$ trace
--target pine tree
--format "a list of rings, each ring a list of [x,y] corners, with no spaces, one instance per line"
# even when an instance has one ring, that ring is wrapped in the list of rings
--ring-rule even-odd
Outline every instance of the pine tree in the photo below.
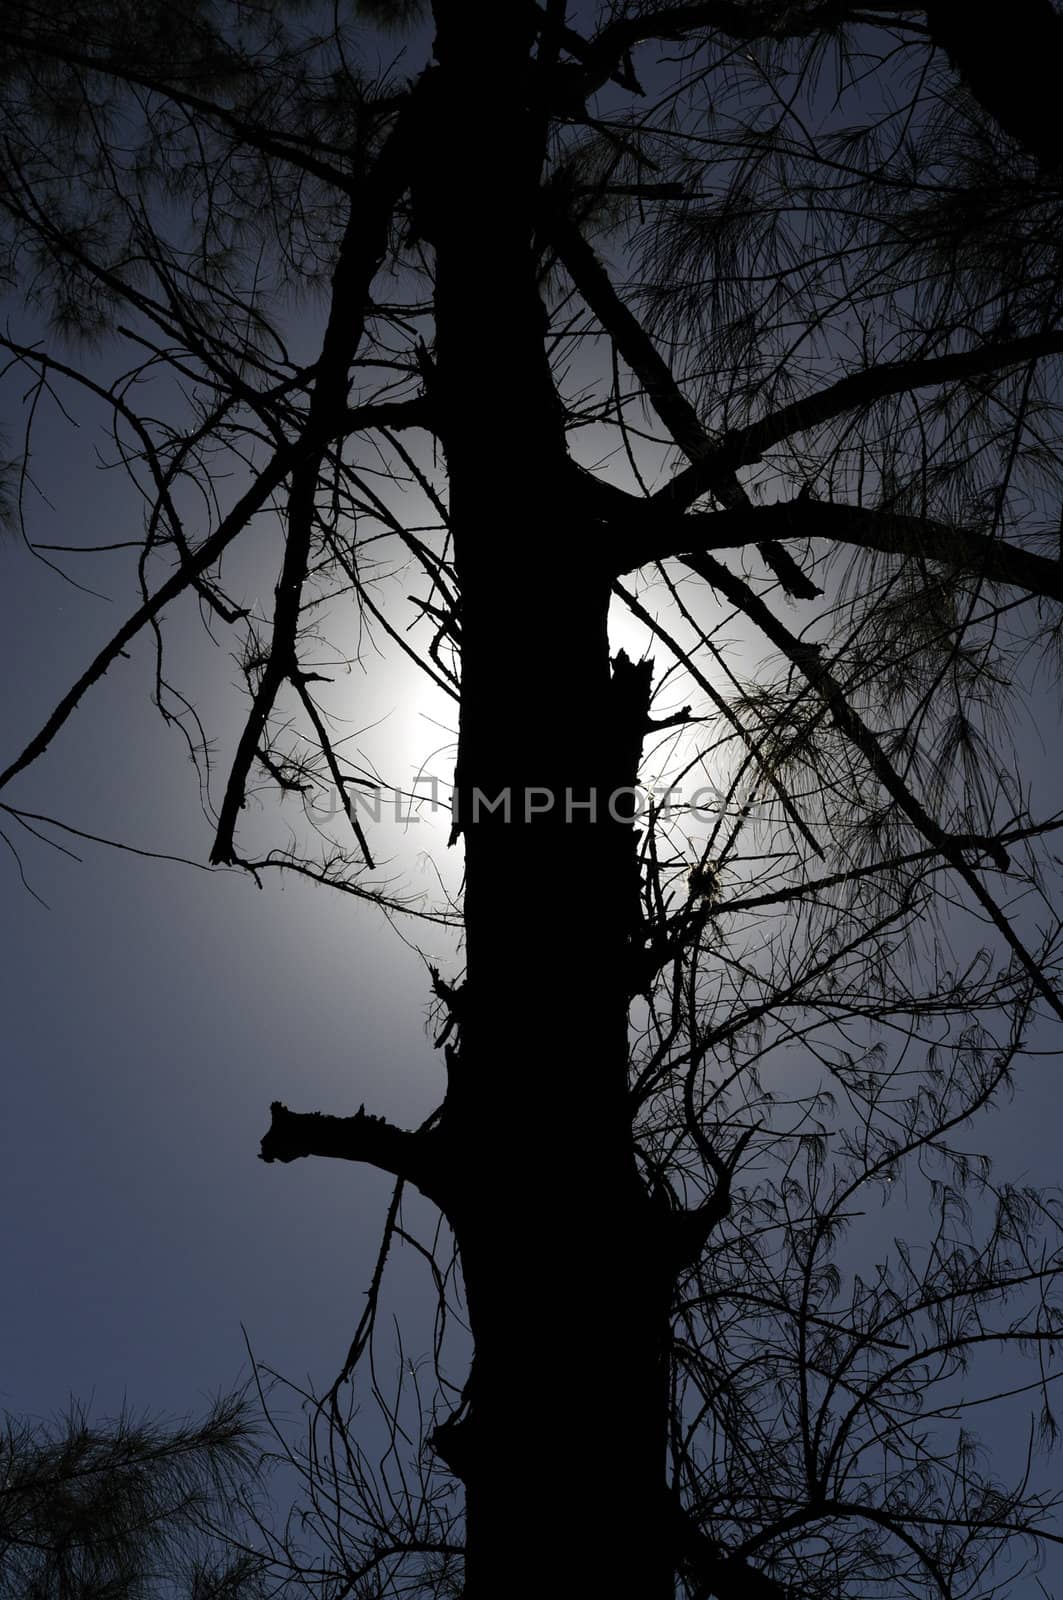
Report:
[[[1008,733],[1058,638],[1060,182],[1046,88],[1063,64],[1057,12],[1030,0],[991,26],[949,5],[713,0],[693,5],[371,7],[406,32],[399,66],[374,73],[368,22],[280,4],[13,7],[4,22],[5,274],[69,346],[28,334],[3,338],[24,386],[80,385],[110,409],[120,453],[147,501],[142,601],[0,778],[5,785],[41,758],[129,643],[183,599],[239,640],[249,703],[215,789],[211,863],[316,877],[399,914],[356,801],[378,781],[335,735],[313,640],[323,594],[420,664],[459,711],[452,845],[464,853],[463,972],[434,975],[446,1076],[437,1113],[420,1129],[274,1106],[263,1158],[335,1157],[374,1164],[436,1205],[454,1242],[474,1354],[460,1394],[426,1439],[420,1499],[377,1500],[337,1402],[321,1414],[343,1438],[339,1570],[356,1592],[448,1592],[463,1551],[465,1595],[707,1595],[987,1594],[995,1560],[1045,1529],[1051,1501],[1029,1482],[998,1483],[967,1437],[956,1376],[980,1349],[1033,1348],[1046,1384],[1058,1335],[1056,1209],[982,1172],[957,1133],[1001,1092],[1037,1026],[1063,1018],[1051,795],[1017,759]],[[903,1177],[932,1223],[921,1246],[842,1274],[840,1241],[867,1193],[894,1199]],[[345,843],[256,849],[245,803],[263,780],[310,807],[331,788],[349,828]],[[271,607],[230,591],[225,555],[267,525],[280,533]],[[676,783],[710,770],[714,789],[691,818],[638,792],[668,738]],[[160,667],[154,692],[206,768],[207,735]],[[609,643],[617,606],[646,630],[656,668]],[[170,422],[139,405],[134,376],[167,374]],[[432,1483],[461,1480],[462,1516],[444,1518]],[[1032,90],[1017,81],[1031,39],[1040,63]],[[421,592],[397,600],[394,567]]]

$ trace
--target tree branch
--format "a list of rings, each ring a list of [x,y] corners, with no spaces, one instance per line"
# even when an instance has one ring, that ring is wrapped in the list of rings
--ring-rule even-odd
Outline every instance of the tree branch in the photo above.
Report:
[[[237,141],[320,179],[351,195],[357,192],[358,182],[356,176],[315,155],[312,148],[299,148],[295,137],[262,126],[217,103],[173,82],[169,82],[114,56],[102,56],[80,48],[58,32],[38,35],[0,27],[0,42],[10,52],[22,51],[122,82],[158,95],[187,111],[204,117],[224,127]]]
[[[303,588],[310,556],[318,478],[329,441],[345,415],[350,366],[363,335],[371,285],[387,249],[388,234],[395,202],[408,182],[410,137],[419,113],[419,102],[412,100],[399,117],[375,165],[351,205],[332,280],[331,303],[304,431],[306,446],[293,470],[289,493],[288,528],[281,573],[276,588],[270,648],[231,767],[210,858],[213,865],[236,861],[235,832],[249,774],[281,685],[297,672],[297,645]],[[360,842],[368,866],[373,862],[363,837]]]
[[[430,1130],[411,1131],[399,1128],[383,1119],[366,1113],[363,1105],[353,1116],[341,1117],[315,1112],[298,1114],[276,1100],[271,1105],[271,1124],[261,1142],[260,1159],[267,1163],[278,1162],[287,1163],[310,1156],[366,1163],[410,1182],[436,1201],[441,1184],[435,1134]]]
[[[584,94],[592,93],[612,77],[632,49],[649,40],[681,39],[695,32],[717,31],[737,40],[751,41],[763,38],[802,37],[840,24],[854,8],[843,0],[828,0],[805,7],[793,4],[791,0],[756,0],[750,4],[739,0],[705,0],[695,3],[647,8],[637,15],[622,17],[608,24],[592,39],[578,45],[569,34],[564,39],[565,48],[580,59],[584,75]]]
[[[1051,331],[1003,341],[995,341],[961,352],[880,365],[850,374],[824,389],[781,408],[754,423],[723,435],[713,449],[681,472],[651,498],[658,507],[686,509],[703,494],[713,492],[713,484],[722,474],[758,462],[766,451],[795,434],[802,433],[877,400],[912,390],[998,372],[1050,355],[1063,354],[1063,331]]]
[[[575,223],[560,212],[551,219],[551,234],[560,258],[585,301],[613,341],[617,351],[641,383],[649,401],[674,440],[693,465],[713,453],[714,441],[646,331],[617,293],[605,269]],[[772,541],[758,543],[758,552],[791,597],[812,599],[822,592],[806,578],[789,554]],[[749,499],[733,468],[723,467],[707,487],[724,506],[736,510],[749,506]]]
[[[675,1524],[678,1564],[687,1577],[694,1600],[709,1600],[710,1595],[719,1600],[790,1600],[791,1590],[740,1556],[728,1555],[711,1536],[699,1528],[692,1513],[675,1503]]]
[[[736,476],[738,467],[756,462],[764,451],[789,436],[890,394],[990,371],[1063,350],[1063,333],[1034,335],[937,358],[889,364],[847,376],[820,392],[714,442],[647,333],[619,296],[601,262],[574,222],[560,213],[550,219],[550,232],[559,256],[579,292],[641,384],[653,408],[691,464],[650,500],[653,514],[634,496],[626,496],[626,509],[633,524],[645,516],[647,531],[621,536],[613,577],[680,553],[683,538],[689,550],[692,517],[670,527],[659,519],[662,507],[682,509],[707,492],[722,502],[726,510],[700,519],[711,540],[701,548],[718,549],[753,543],[788,595],[811,600],[821,593],[777,541],[787,538],[829,537],[894,553],[921,553],[930,558],[975,566],[985,577],[1063,600],[1063,569],[1057,563],[966,530],[954,530],[918,519],[801,499],[778,506],[754,508]],[[622,504],[612,496],[611,522]]]
[[[768,506],[690,514],[674,521],[648,519],[645,532],[624,531],[614,545],[617,575],[692,551],[715,551],[789,539],[821,539],[894,555],[915,555],[956,568],[967,569],[992,582],[1007,584],[1047,598],[1063,601],[1063,563],[988,535],[919,518],[868,508],[801,498]]]
[[[641,604],[636,597],[617,582],[614,588],[633,615],[656,637],[660,639],[682,665],[743,742],[764,780],[772,790],[796,831],[816,856],[823,859],[823,850],[797,809],[763,751],[764,734],[757,736],[747,729],[725,696],[721,695],[687,652],[683,651],[676,640]]]
[[[0,775],[0,789],[42,754],[79,704],[87,690],[99,681],[136,635],[218,558],[285,478],[298,456],[298,445],[288,445],[278,450],[253,484],[215,531],[192,556],[151,596],[132,615],[105,646],[60,702],[42,728],[21,753]]]
[[[90,688],[100,680],[133,639],[204,572],[215,563],[297,463],[306,447],[305,439],[279,447],[253,483],[214,532],[122,625],[58,704],[41,729],[9,766],[0,773],[0,789],[43,754]],[[376,425],[390,427],[424,424],[424,408],[420,400],[350,409],[345,412],[339,426],[344,435]]]
[[[753,621],[820,695],[838,729],[861,752],[872,772],[903,813],[960,877],[1028,974],[1036,990],[1063,1021],[1063,1000],[981,881],[975,869],[967,863],[958,839],[940,826],[892,766],[873,730],[864,722],[822,658],[819,648],[797,639],[747,584],[708,554],[684,556],[686,563]],[[997,866],[1006,871],[1007,857],[1001,848]]]

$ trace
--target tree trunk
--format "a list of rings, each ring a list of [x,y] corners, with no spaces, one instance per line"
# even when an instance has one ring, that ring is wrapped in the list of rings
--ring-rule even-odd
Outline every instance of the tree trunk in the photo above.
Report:
[[[524,9],[439,4],[436,78],[427,99],[433,124],[414,209],[436,252],[435,392],[447,455],[451,521],[461,593],[462,689],[456,804],[466,852],[467,979],[460,1051],[453,1054],[442,1132],[458,1197],[448,1209],[458,1239],[476,1352],[466,1421],[441,1433],[440,1444],[466,1481],[468,1598],[632,1594],[650,1600],[674,1593],[665,1508],[668,1283],[656,1215],[636,1169],[626,1088],[628,971],[638,904],[634,834],[620,791],[634,784],[649,681],[626,662],[611,676],[606,623],[610,590],[600,531],[583,525],[567,499],[572,474],[545,350],[532,246],[544,119],[536,106]],[[500,150],[509,164],[505,187],[491,187]],[[498,393],[519,398],[501,409]]]
[[[511,795],[511,821],[499,814],[466,821],[467,1001],[460,1053],[453,1059],[444,1130],[462,1189],[452,1217],[459,1242],[476,1352],[467,1430],[468,1595],[631,1593],[649,1597],[671,1594],[663,1517],[668,1289],[653,1214],[635,1167],[626,1092],[626,994],[632,898],[624,847],[634,865],[630,824],[609,819],[609,762],[594,724],[609,690],[603,601],[576,606],[567,573],[563,600],[524,616],[484,583],[485,617],[465,612],[461,799],[471,807],[477,792]],[[524,797],[554,808],[526,822],[519,813]],[[599,819],[565,807],[564,794],[599,807]]]
[[[461,1049],[453,1058],[443,1131],[461,1191],[451,1215],[459,1243],[476,1352],[465,1438],[469,1600],[504,1594],[672,1594],[663,1519],[668,1281],[661,1269],[663,1239],[635,1166],[626,1093],[627,1004],[634,856],[631,823],[612,821],[608,657],[604,626],[605,594],[595,600],[565,578],[546,605],[513,605],[504,578],[486,563],[485,581],[463,589],[463,680],[460,803],[465,814],[467,970]],[[549,596],[549,575],[531,571],[526,592]],[[477,792],[511,807],[476,816]],[[513,532],[510,518],[496,522],[495,539],[503,543]],[[596,805],[598,820],[568,804],[566,800]]]

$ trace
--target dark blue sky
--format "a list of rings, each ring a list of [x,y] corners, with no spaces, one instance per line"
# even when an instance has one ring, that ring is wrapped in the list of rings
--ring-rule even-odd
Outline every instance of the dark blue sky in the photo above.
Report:
[[[404,1123],[422,1120],[441,1095],[443,1066],[425,1030],[430,995],[423,964],[376,908],[294,879],[284,883],[124,854],[50,831],[80,863],[7,825],[35,899],[2,849],[5,1115],[0,1123],[0,1179],[6,1210],[0,1406],[46,1415],[75,1393],[112,1412],[123,1401],[182,1412],[236,1377],[245,1361],[241,1322],[262,1359],[281,1371],[327,1381],[342,1358],[358,1312],[390,1183],[367,1169],[307,1162],[270,1168],[255,1159],[273,1097],[299,1108],[351,1112],[361,1103]],[[21,779],[13,802],[125,843],[206,860],[210,836],[185,746],[149,706],[150,656],[142,647],[108,674],[36,769]],[[19,748],[119,619],[130,585],[130,554],[65,559],[69,572],[120,597],[113,605],[74,590],[12,538],[2,544],[3,749]],[[47,417],[36,436],[33,469],[55,509],[36,503],[31,526],[42,540],[80,544],[138,535],[141,517],[118,474],[93,471]],[[375,748],[414,760],[448,740],[420,714],[434,708],[407,672],[372,684],[351,679],[359,720],[382,720]],[[398,864],[414,892],[436,892],[422,850],[445,857],[446,818],[403,829],[384,813],[375,847]],[[190,605],[172,615],[174,649],[202,677],[236,678],[224,649],[212,650]],[[404,930],[444,956],[453,941],[421,924]]]
[[[404,937],[454,961],[449,935],[385,919],[374,907],[314,887],[149,860],[52,834],[83,858],[76,862],[9,828],[30,884],[45,908],[21,886],[15,861],[1,850],[5,1116],[0,1123],[0,1190],[8,1222],[0,1267],[0,1407],[46,1416],[76,1394],[103,1415],[123,1405],[185,1414],[247,1370],[242,1324],[259,1358],[279,1372],[323,1386],[335,1375],[362,1307],[391,1182],[365,1168],[312,1162],[266,1167],[255,1158],[271,1100],[344,1114],[365,1105],[406,1125],[420,1121],[440,1099],[444,1073],[426,1028],[429,992],[424,963]],[[12,801],[124,842],[205,861],[211,839],[184,746],[148,705],[151,653],[143,645],[96,687],[43,762],[20,779]],[[115,597],[113,604],[75,591],[12,539],[0,546],[4,702],[0,755],[11,758],[121,618],[134,592],[130,556],[63,558],[64,569]],[[117,473],[94,470],[87,425],[74,445],[59,415],[46,407],[37,426],[33,472],[52,505],[29,496],[30,529],[42,540],[83,544],[138,537],[142,516]],[[405,782],[429,754],[442,782],[449,776],[454,709],[393,663],[372,660],[349,677],[351,728],[378,724],[366,743]],[[1059,1160],[1058,1035],[1044,1028],[1044,1057],[1020,1065],[1017,1095],[972,1129],[971,1148],[992,1148],[1002,1174],[1017,1181],[1056,1182]],[[177,681],[204,705],[237,675],[224,650],[209,646],[188,601],[170,619]],[[453,882],[457,863],[446,851],[445,818],[405,831],[389,820],[373,838],[413,887],[435,897],[426,850]],[[411,1256],[392,1275],[390,1307],[406,1314],[409,1352],[429,1349],[430,1282]],[[1050,794],[1063,778],[1056,702],[1045,690],[1043,732],[1019,730],[1023,761]],[[1027,1406],[1023,1401],[976,1418],[991,1445],[1010,1455],[1023,1444]],[[909,1227],[900,1193],[866,1228],[868,1251]],[[232,696],[212,725],[223,771],[241,701]],[[275,576],[268,547],[261,556],[261,594],[269,596]]]
[[[429,988],[423,963],[375,908],[297,881],[254,883],[245,875],[141,858],[52,834],[83,857],[79,863],[9,829],[40,905],[20,884],[14,861],[4,853],[5,1116],[1,1125],[0,1182],[9,1227],[4,1237],[1,1404],[14,1411],[48,1415],[75,1394],[106,1415],[124,1403],[183,1414],[245,1371],[242,1324],[260,1360],[289,1377],[325,1385],[337,1371],[361,1308],[391,1183],[368,1169],[312,1162],[266,1167],[255,1158],[271,1100],[342,1113],[366,1106],[410,1125],[430,1112],[442,1089],[442,1063],[425,1030]],[[135,845],[205,858],[210,841],[185,748],[147,704],[147,654],[115,666],[37,768],[20,780],[17,803]],[[4,746],[13,752],[76,674],[117,608],[73,591],[14,541],[3,545]],[[1027,1059],[1018,1072],[1018,1094],[972,1126],[968,1149],[993,1149],[1002,1177],[1049,1183],[1058,1179],[1058,1039],[1045,1027],[1043,1060]],[[140,526],[116,475],[70,470],[60,435],[48,433],[54,515],[42,506],[34,521],[43,538],[84,542]],[[443,749],[434,766],[445,782],[450,757],[444,739],[384,671],[370,709],[384,715],[381,742]],[[423,849],[448,871],[443,818],[409,831],[383,821],[375,834],[416,886],[425,886]],[[390,1306],[404,1314],[408,1352],[429,1349],[430,1286],[408,1255],[392,1272]],[[920,1224],[898,1192],[861,1227],[849,1264],[859,1270]],[[1005,1463],[1024,1447],[1028,1405],[1007,1403],[974,1419]],[[206,649],[193,607],[173,611],[176,649]],[[1056,744],[1042,749],[1031,729],[1022,738],[1031,768],[1054,785]],[[411,924],[401,931],[445,955],[449,936]],[[86,558],[73,571],[106,560],[120,590],[123,558]]]

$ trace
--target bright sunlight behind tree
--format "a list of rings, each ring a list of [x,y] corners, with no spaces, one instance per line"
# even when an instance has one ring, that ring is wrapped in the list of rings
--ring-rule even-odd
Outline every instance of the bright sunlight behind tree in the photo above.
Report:
[[[1056,1041],[1063,1012],[1058,873],[1058,705],[1063,307],[1063,20],[1049,0],[981,10],[945,0],[739,0],[403,5],[13,0],[0,23],[5,374],[23,434],[9,439],[9,511],[40,555],[89,584],[95,560],[50,529],[36,494],[59,464],[33,454],[36,429],[71,406],[100,425],[90,445],[135,485],[144,514],[115,528],[125,618],[4,771],[3,835],[17,856],[79,819],[36,798],[102,683],[155,651],[145,690],[197,764],[204,817],[202,856],[221,869],[317,879],[414,942],[428,923],[456,929],[455,956],[401,1003],[433,1009],[440,1106],[416,1129],[360,1111],[358,1017],[350,1015],[350,1105],[273,1109],[262,1158],[368,1162],[396,1181],[363,1323],[300,1453],[305,1505],[269,1553],[323,1594],[842,1600],[1011,1593],[1060,1533],[1048,1468],[1061,1319],[1059,1202],[983,1162],[993,1106]],[[415,670],[426,682],[441,749],[430,768],[390,770],[361,736],[360,683]],[[374,1333],[400,1245],[420,1256],[438,1313],[431,1360],[409,1351],[397,1389]],[[389,806],[448,809],[435,895],[398,877]],[[1013,1445],[980,1448],[976,1428],[1007,1394]],[[206,695],[172,669],[175,653],[218,669]],[[379,1460],[362,1431],[374,1394],[390,1422]]]

